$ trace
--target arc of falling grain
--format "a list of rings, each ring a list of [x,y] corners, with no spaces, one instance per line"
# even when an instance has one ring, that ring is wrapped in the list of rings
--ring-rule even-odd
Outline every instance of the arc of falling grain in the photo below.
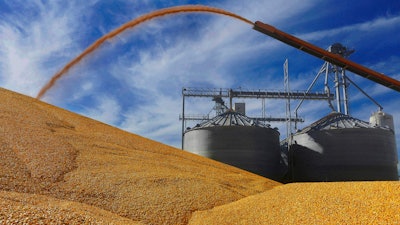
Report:
[[[50,89],[54,86],[56,82],[68,72],[71,68],[77,64],[86,56],[93,52],[106,41],[112,39],[123,32],[136,26],[137,25],[155,18],[172,14],[194,12],[202,12],[219,14],[235,18],[240,20],[251,25],[254,25],[254,23],[247,19],[233,13],[217,8],[207,6],[199,5],[184,5],[180,6],[172,7],[154,11],[147,14],[141,16],[126,23],[112,31],[106,34],[97,40],[87,48],[80,54],[75,58],[68,63],[49,80],[42,88],[39,92],[36,98],[41,99],[46,93]]]

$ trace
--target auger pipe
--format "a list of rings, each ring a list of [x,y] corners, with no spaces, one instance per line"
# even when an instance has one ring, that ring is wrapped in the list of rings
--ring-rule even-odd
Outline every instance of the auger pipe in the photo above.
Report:
[[[323,49],[305,41],[284,32],[270,25],[263,23],[259,21],[255,21],[253,29],[258,31],[274,38],[291,46],[301,50],[323,60],[327,61],[345,69],[370,80],[392,89],[400,92],[400,81],[397,80],[375,71],[351,61],[346,59],[341,56],[327,51]]]

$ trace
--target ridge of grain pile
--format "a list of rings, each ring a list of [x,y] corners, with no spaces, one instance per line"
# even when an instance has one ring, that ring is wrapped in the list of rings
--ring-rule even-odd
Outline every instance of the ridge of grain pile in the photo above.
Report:
[[[0,88],[0,167],[0,190],[21,193],[38,194],[62,200],[87,204],[132,220],[150,224],[186,224],[194,211],[209,209],[232,202],[248,196],[260,193],[280,185],[276,182],[236,168],[205,158],[129,133],[99,122],[50,105],[29,97]],[[49,207],[53,207],[50,200]],[[6,198],[2,197],[3,204]]]
[[[396,181],[376,181],[374,182],[351,182],[309,183],[295,183],[283,185],[263,193],[247,197],[238,201],[209,210],[195,212],[189,222],[190,225],[201,224],[217,224],[221,225],[228,224],[400,224],[400,182]]]

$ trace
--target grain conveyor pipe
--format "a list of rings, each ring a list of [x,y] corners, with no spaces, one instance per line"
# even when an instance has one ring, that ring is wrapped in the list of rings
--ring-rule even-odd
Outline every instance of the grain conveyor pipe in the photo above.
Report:
[[[392,89],[400,92],[400,81],[397,80],[368,68],[351,61],[341,56],[327,51],[312,44],[293,36],[282,31],[270,25],[263,23],[259,21],[255,21],[253,29],[258,31],[274,38],[291,46],[299,49],[316,57],[341,67],[356,74],[375,82]]]

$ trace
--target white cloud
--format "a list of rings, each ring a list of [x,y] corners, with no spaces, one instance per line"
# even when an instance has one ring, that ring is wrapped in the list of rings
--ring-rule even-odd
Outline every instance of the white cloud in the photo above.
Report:
[[[29,95],[34,96],[38,91],[41,85],[45,81],[64,63],[66,59],[73,57],[78,52],[78,45],[76,36],[79,28],[78,22],[85,6],[87,6],[88,2],[76,4],[78,2],[69,1],[62,4],[53,1],[46,4],[41,1],[18,2],[14,1],[11,7],[19,6],[11,13],[6,13],[1,16],[0,29],[0,36],[3,38],[0,42],[0,65],[2,70],[0,75],[2,86],[9,89]]]
[[[154,96],[150,99],[155,99],[149,104],[131,106],[130,109],[123,113],[124,120],[121,122],[120,127],[125,130],[148,137],[155,140],[172,140],[168,144],[179,147],[180,139],[179,135],[181,126],[178,120],[178,115],[177,113],[181,107],[181,102],[175,98],[172,98],[168,96],[158,95],[160,96]]]
[[[361,23],[353,24],[336,28],[325,30],[320,30],[312,32],[305,34],[301,34],[297,36],[308,41],[319,40],[330,37],[333,37],[342,34],[346,34],[350,37],[349,33],[356,37],[363,36],[378,32],[383,29],[393,29],[393,27],[398,27],[400,23],[400,16],[396,16],[392,17],[383,17],[377,18],[373,20]]]
[[[104,95],[99,95],[97,96],[96,97],[95,106],[91,108],[86,108],[86,110],[82,113],[85,115],[89,117],[103,122],[112,125],[116,126],[120,121],[121,107],[118,100],[110,96]]]

